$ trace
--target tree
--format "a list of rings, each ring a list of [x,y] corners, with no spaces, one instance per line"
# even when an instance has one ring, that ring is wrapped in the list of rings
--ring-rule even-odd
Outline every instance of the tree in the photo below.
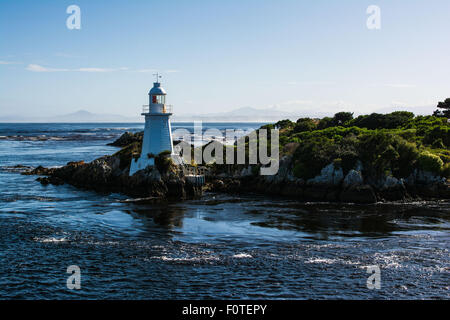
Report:
[[[294,126],[294,122],[290,121],[292,120],[287,119],[286,120],[282,120],[277,122],[276,124],[275,122],[275,127],[279,129],[283,129]]]
[[[349,112],[340,112],[335,114],[332,121],[334,126],[343,126],[353,119],[353,113]]]
[[[321,130],[324,129],[328,128],[328,127],[332,126],[332,122],[333,118],[327,117],[325,117],[321,119],[318,124],[317,129]]]
[[[439,102],[437,107],[438,109],[432,114],[435,116],[439,117],[443,117],[450,118],[450,98],[448,98],[443,102]],[[443,109],[444,110],[439,110],[439,109]]]
[[[316,123],[313,119],[309,118],[301,118],[297,120],[294,130],[295,133],[308,131],[312,131],[316,129],[317,128],[317,124]]]
[[[414,118],[414,113],[405,111],[398,111],[385,115],[384,128],[391,129],[399,128],[404,126],[410,121]]]
[[[362,128],[366,128],[370,130],[374,130],[376,129],[383,128],[383,126],[385,119],[385,115],[376,113],[371,113],[373,114],[359,116],[355,119],[352,121],[351,125],[353,125]]]

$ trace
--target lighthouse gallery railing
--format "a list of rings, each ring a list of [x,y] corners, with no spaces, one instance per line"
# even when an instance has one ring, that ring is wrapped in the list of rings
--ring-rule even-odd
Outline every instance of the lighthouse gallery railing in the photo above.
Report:
[[[164,105],[162,110],[163,112],[161,113],[173,113],[173,105]],[[148,105],[143,105],[142,108],[142,113],[149,113],[150,111],[150,106]]]

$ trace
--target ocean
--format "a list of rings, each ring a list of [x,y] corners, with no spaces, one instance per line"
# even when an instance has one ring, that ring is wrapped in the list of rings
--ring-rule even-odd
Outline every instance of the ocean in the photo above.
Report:
[[[17,165],[50,167],[63,165],[70,161],[91,161],[101,156],[114,153],[119,149],[107,145],[126,131],[136,132],[143,130],[143,123],[91,123],[87,124],[0,124],[0,299],[449,299],[450,275],[450,206],[448,201],[425,201],[406,203],[380,203],[369,205],[300,202],[292,199],[272,198],[251,194],[235,196],[223,194],[206,193],[201,199],[157,204],[139,204],[127,202],[127,196],[120,194],[102,194],[69,186],[40,185],[35,176],[25,176],[12,167]],[[226,128],[255,129],[262,125],[253,123],[206,123],[203,128]],[[69,289],[67,267],[76,265],[80,271],[80,289]],[[375,266],[379,271],[379,289],[368,286]],[[193,123],[173,123],[172,128],[186,128],[192,131]]]

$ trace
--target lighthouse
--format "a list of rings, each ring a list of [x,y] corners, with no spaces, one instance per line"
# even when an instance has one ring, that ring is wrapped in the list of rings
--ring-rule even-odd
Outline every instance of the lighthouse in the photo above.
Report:
[[[131,176],[136,172],[145,168],[150,165],[154,165],[154,158],[164,151],[170,151],[171,155],[173,151],[172,133],[171,130],[170,117],[172,114],[172,106],[166,104],[166,93],[159,81],[160,76],[156,73],[156,82],[153,83],[153,87],[149,92],[149,105],[144,105],[143,108],[142,115],[145,116],[145,125],[142,146],[142,150],[139,158],[137,159],[132,158],[129,175]]]

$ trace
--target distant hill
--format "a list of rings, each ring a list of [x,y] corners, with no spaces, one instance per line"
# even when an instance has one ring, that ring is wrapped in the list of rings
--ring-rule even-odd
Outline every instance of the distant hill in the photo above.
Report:
[[[324,112],[316,110],[304,109],[294,112],[285,111],[274,108],[259,109],[251,107],[241,107],[231,111],[201,114],[195,114],[177,113],[176,109],[171,121],[175,122],[189,122],[193,121],[214,122],[275,122],[280,120],[289,119],[293,121],[303,117],[320,118],[327,116],[333,116],[335,112]],[[84,110],[80,110],[73,113],[47,117],[31,117],[10,115],[8,116],[0,116],[0,122],[81,122],[143,122],[144,118],[139,114],[134,117],[112,114],[100,114],[94,113]],[[431,114],[435,108],[428,106],[422,106],[424,107],[406,108],[417,114]],[[383,113],[392,112],[395,108],[376,109],[376,112]],[[405,108],[398,108],[399,111]],[[337,112],[342,110],[335,110]]]
[[[303,112],[295,113],[278,110],[274,108],[262,109],[258,109],[250,107],[243,107],[231,111],[214,113],[200,114],[179,114],[175,112],[171,121],[190,121],[219,122],[271,122],[289,118],[295,120],[304,114]],[[144,121],[143,117],[139,114],[134,117],[130,117],[112,114],[97,114],[84,110],[80,110],[73,113],[55,116],[45,117],[7,116],[0,116],[0,122],[67,122],[71,123],[78,122],[140,122]]]
[[[89,112],[85,110],[79,110],[79,111],[72,113],[64,115],[57,116],[50,118],[53,122],[128,122],[132,121],[133,122],[141,120],[139,117],[128,117],[120,115],[110,114],[98,114]]]
[[[249,107],[242,107],[231,111],[224,112],[201,114],[174,114],[174,121],[189,121],[200,120],[206,122],[274,122],[285,119],[296,120],[302,116],[306,116],[312,113],[311,111],[288,112],[274,108],[260,109]],[[314,116],[323,116],[326,114],[315,112]]]
[[[83,123],[86,122],[139,122],[143,120],[140,116],[132,117],[128,117],[120,115],[110,114],[100,114],[92,113],[88,111],[84,110],[80,110],[76,112],[63,115],[52,116],[48,117],[37,117],[15,116],[6,116],[0,117],[0,122],[62,122],[66,122],[70,123],[79,122]]]

